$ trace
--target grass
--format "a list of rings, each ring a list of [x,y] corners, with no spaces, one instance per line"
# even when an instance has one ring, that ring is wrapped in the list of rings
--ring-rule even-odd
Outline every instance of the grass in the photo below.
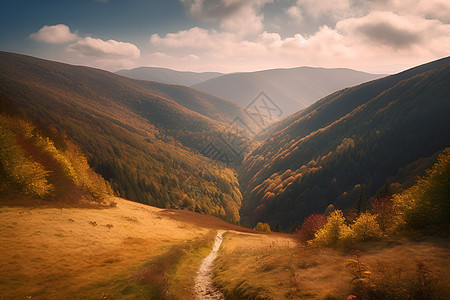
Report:
[[[415,239],[396,237],[353,245],[363,253],[358,259],[368,268],[356,274],[350,263],[356,257],[351,250],[301,247],[291,235],[276,233],[261,233],[229,224],[217,218],[186,211],[165,210],[115,198],[116,208],[36,206],[31,205],[21,206],[9,204],[0,206],[0,299],[107,299],[193,299],[195,277],[202,260],[211,250],[217,230],[225,230],[224,239],[214,266],[214,281],[229,299],[346,299],[348,295],[355,294],[361,299],[378,299],[373,295],[395,299],[415,299],[395,296],[404,291],[418,295],[432,295],[433,299],[450,299],[449,239],[445,236],[414,235]]]
[[[116,198],[117,207],[108,209],[4,206],[0,208],[0,290],[0,295],[6,299],[25,299],[29,297],[39,299],[147,299],[164,297],[182,299],[191,292],[196,272],[203,258],[210,251],[214,238],[214,225],[207,228],[197,225],[191,215],[185,216],[183,221],[175,220],[180,213],[156,208]],[[216,218],[215,227],[220,228],[224,222]],[[208,216],[208,222],[212,222]]]
[[[377,294],[367,292],[368,284],[362,287],[355,283],[353,270],[349,262],[356,258],[351,250],[338,250],[318,248],[310,248],[297,245],[289,236],[276,234],[254,235],[230,232],[226,234],[215,266],[215,282],[230,299],[345,299],[353,293],[360,299],[450,299],[450,288],[449,248],[448,239],[425,238],[419,242],[409,240],[405,238],[378,242],[361,243],[362,261],[371,268],[371,284],[375,284]],[[425,295],[434,295],[430,298],[398,297],[398,291],[404,287],[405,295]],[[394,282],[393,277],[400,287],[397,291],[390,283]],[[421,283],[423,288],[417,288]]]

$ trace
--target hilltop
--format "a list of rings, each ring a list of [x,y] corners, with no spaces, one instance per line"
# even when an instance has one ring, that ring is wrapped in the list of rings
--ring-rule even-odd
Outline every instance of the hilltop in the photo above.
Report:
[[[372,80],[384,77],[384,75],[371,74],[349,69],[332,69],[305,67],[297,67],[299,68],[265,70],[261,71],[227,74],[193,85],[192,87],[212,94],[225,99],[230,100],[245,107],[263,91],[280,109],[282,113],[277,117],[280,119],[307,107],[317,101],[321,98],[333,92]]]
[[[140,67],[136,68],[127,70],[125,69],[115,72],[116,74],[124,76],[135,79],[150,81],[169,84],[178,85],[191,86],[210,79],[223,75],[222,73],[214,72],[198,72],[178,71],[165,68],[151,67]]]

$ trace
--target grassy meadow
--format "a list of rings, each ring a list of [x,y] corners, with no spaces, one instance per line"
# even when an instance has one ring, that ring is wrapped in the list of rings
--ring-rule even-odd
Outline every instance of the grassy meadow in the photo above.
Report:
[[[232,226],[214,217],[197,215],[198,221],[192,218],[193,214],[156,208],[128,201],[118,198],[113,198],[117,205],[112,208],[69,208],[25,206],[1,206],[0,211],[0,299],[97,299],[138,299],[163,298],[192,299],[192,289],[194,278],[201,261],[209,252],[215,237],[215,228],[226,228]],[[199,221],[210,226],[205,227]]]
[[[450,295],[450,269],[448,265],[450,257],[448,240],[437,238],[424,238],[419,241],[412,241],[406,238],[390,239],[383,241],[361,243],[357,249],[335,249],[300,246],[288,236],[269,234],[251,235],[244,233],[229,232],[224,235],[224,240],[215,265],[215,282],[222,290],[228,299],[346,299],[350,294],[362,295],[367,292],[377,292],[380,297],[370,294],[370,298],[362,297],[356,299],[447,299]],[[419,292],[427,293],[420,297]]]

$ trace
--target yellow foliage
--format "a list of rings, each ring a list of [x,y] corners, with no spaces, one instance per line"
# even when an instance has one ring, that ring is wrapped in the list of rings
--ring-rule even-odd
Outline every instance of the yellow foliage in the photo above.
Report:
[[[397,215],[397,225],[400,227],[408,226],[418,228],[432,224],[446,223],[450,218],[450,148],[446,148],[443,153],[439,155],[437,161],[424,177],[419,179],[415,185],[399,194],[393,196],[394,208]]]
[[[271,232],[270,225],[268,223],[258,222],[254,229],[260,231],[267,232]]]
[[[351,226],[355,239],[359,241],[365,241],[369,240],[378,239],[382,237],[382,232],[376,218],[377,216],[367,212],[363,213],[362,212]]]
[[[37,134],[33,136],[35,137],[35,144],[42,150],[52,156],[52,158],[56,160],[58,164],[63,170],[64,174],[69,178],[77,185],[79,184],[77,174],[68,158],[59,150],[55,146],[53,142],[48,137],[44,138]]]
[[[24,135],[29,136],[32,130],[31,125],[21,120],[17,120],[1,115],[0,120],[0,176],[4,180],[14,185],[23,192],[28,195],[43,198],[48,195],[53,191],[53,186],[48,182],[47,178],[50,173],[40,163],[33,161],[30,157],[26,155],[22,148],[17,144],[16,135],[9,124],[15,124],[14,129]],[[1,189],[7,186],[0,186]]]
[[[327,218],[327,222],[324,227],[318,230],[315,235],[314,239],[308,242],[311,245],[320,246],[331,247],[335,246],[339,244],[345,244],[352,240],[353,236],[353,232],[350,227],[345,224],[345,219],[341,210],[334,210]]]
[[[98,174],[93,171],[89,166],[85,157],[75,145],[68,143],[68,149],[64,151],[56,148],[54,142],[47,137],[42,137],[31,123],[21,119],[0,115],[0,178],[7,183],[2,185],[1,184],[0,189],[5,189],[9,186],[19,190],[25,194],[36,197],[43,198],[49,195],[55,190],[53,185],[49,181],[49,176],[55,168],[60,168],[64,176],[70,179],[74,185],[80,186],[84,191],[90,194],[96,199],[100,199],[107,195],[112,195],[112,190],[109,184]],[[45,166],[35,160],[35,155],[40,156],[39,152],[49,155],[57,165],[46,164]],[[26,150],[22,143],[31,143],[38,148],[38,153],[34,150]]]

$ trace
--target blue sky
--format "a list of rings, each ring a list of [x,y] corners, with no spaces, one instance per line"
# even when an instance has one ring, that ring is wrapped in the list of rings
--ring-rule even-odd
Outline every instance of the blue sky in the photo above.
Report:
[[[21,53],[64,62],[101,68],[113,71],[141,66],[156,66],[182,70],[231,72],[303,66],[332,67],[346,67],[375,73],[392,73],[425,62],[450,55],[448,48],[450,44],[450,1],[444,0],[273,0],[146,0],[21,1],[0,1],[0,50]]]

